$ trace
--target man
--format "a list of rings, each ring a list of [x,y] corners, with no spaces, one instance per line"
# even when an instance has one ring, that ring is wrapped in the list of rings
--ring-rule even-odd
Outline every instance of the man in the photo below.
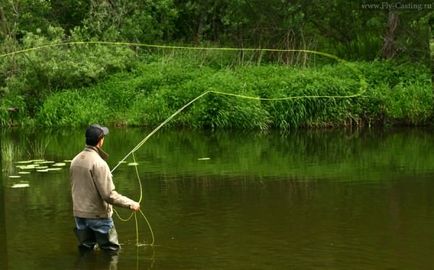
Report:
[[[88,127],[85,134],[86,140],[86,148],[76,156],[71,162],[70,171],[71,189],[73,205],[73,210],[76,226],[75,232],[79,241],[79,248],[82,250],[92,250],[97,242],[101,249],[111,251],[117,251],[120,247],[112,218],[113,209],[112,205],[128,208],[134,211],[138,211],[141,207],[138,203],[116,192],[111,173],[106,161],[108,156],[102,149],[105,137],[109,132],[108,128],[95,124]]]

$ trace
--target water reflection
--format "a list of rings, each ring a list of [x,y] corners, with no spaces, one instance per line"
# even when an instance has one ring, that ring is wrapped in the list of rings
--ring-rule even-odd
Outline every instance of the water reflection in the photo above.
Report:
[[[23,177],[30,183],[30,188],[18,189],[10,188],[17,181],[7,176],[18,171],[14,161],[38,158],[57,161],[69,159],[83,148],[83,131],[78,129],[65,131],[35,130],[17,130],[3,131],[0,136],[2,149],[2,184],[0,188],[0,269],[60,269],[235,269],[429,269],[432,263],[430,253],[434,248],[434,200],[430,193],[434,188],[434,155],[426,149],[434,148],[433,133],[428,129],[337,131],[300,131],[288,133],[271,132],[265,133],[189,131],[185,130],[159,132],[135,154],[139,163],[138,169],[144,189],[143,209],[150,219],[156,238],[156,247],[136,247],[136,228],[134,222],[115,221],[122,247],[118,257],[108,257],[98,251],[80,257],[76,249],[77,243],[72,230],[74,226],[67,169],[45,173],[32,173]],[[109,161],[111,168],[148,133],[145,129],[112,129],[104,147],[111,156]],[[138,185],[134,169],[124,164],[114,172],[114,180],[118,190],[127,196],[138,198]],[[149,239],[149,232],[143,220],[139,220],[139,238],[141,243]]]
[[[0,265],[0,269],[8,269],[8,260],[6,232],[6,221],[5,223],[6,218],[5,211],[6,203],[4,195],[4,186],[3,181],[0,181],[0,254]],[[2,155],[0,154],[0,172],[4,173],[3,172],[2,163],[3,165]],[[2,139],[0,136],[0,153],[3,153],[2,152]],[[0,176],[0,180],[2,179],[1,174]]]
[[[153,137],[136,153],[139,161],[148,173],[154,173],[168,177],[178,177],[182,175],[237,175],[242,177],[251,175],[260,176],[285,176],[301,178],[327,177],[370,180],[382,178],[384,173],[407,173],[413,170],[432,171],[434,167],[434,159],[426,149],[434,146],[430,130],[422,129],[409,129],[392,131],[376,130],[330,130],[296,131],[289,133],[270,132],[266,133],[193,131],[189,130],[161,131]],[[45,130],[14,130],[2,133],[3,168],[8,174],[15,170],[13,161],[37,158],[60,161],[70,158],[85,146],[81,129],[67,131]],[[108,164],[112,167],[147,134],[148,130],[132,129],[113,129],[104,147],[111,156]],[[124,173],[129,168],[123,168]]]
[[[242,180],[215,178],[211,185],[197,181],[172,181],[158,205],[166,212],[154,218],[159,226],[159,231],[170,232],[168,236],[159,236],[159,242],[162,246],[158,254],[177,254],[173,260],[189,264],[181,269],[208,267],[209,262],[226,269],[236,269],[241,266],[246,267],[246,263],[253,268],[262,269],[310,269],[321,266],[327,269],[400,269],[401,265],[407,265],[401,269],[418,268],[414,266],[430,265],[424,256],[428,256],[428,248],[433,246],[430,240],[434,235],[430,229],[434,222],[434,204],[429,195],[434,185],[429,177],[420,177],[417,181],[401,177],[379,183],[348,183],[320,181],[302,181],[282,179],[263,179],[262,183],[255,181],[248,185]],[[196,258],[193,262],[181,259],[183,256]],[[171,262],[165,261],[163,269],[170,269]],[[164,248],[169,246],[175,250],[171,252]],[[417,246],[425,246],[421,250]],[[197,258],[207,258],[206,261]]]
[[[76,263],[74,269],[79,270],[94,269],[98,269],[117,270],[118,268],[119,254],[113,254],[106,252],[100,251],[102,252],[88,251],[78,251],[78,258]]]

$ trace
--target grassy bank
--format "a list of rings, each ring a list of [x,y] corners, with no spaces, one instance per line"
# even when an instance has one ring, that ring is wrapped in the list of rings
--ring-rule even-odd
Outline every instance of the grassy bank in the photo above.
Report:
[[[300,127],[331,127],[355,125],[359,126],[376,124],[383,125],[404,124],[415,125],[426,124],[431,120],[433,109],[433,98],[430,74],[428,69],[420,65],[398,64],[390,62],[350,63],[351,68],[343,64],[336,64],[305,68],[299,68],[275,65],[243,65],[222,67],[217,65],[199,65],[179,57],[166,57],[143,62],[130,71],[118,73],[99,83],[90,87],[64,90],[48,95],[39,108],[31,122],[38,125],[49,126],[76,126],[97,122],[109,125],[154,126],[160,123],[185,104],[202,93],[209,90],[267,98],[280,98],[290,96],[313,96],[320,95],[347,96],[360,91],[360,79],[353,69],[358,69],[366,80],[367,88],[362,96],[345,99],[333,98],[305,98],[282,101],[267,101],[249,100],[212,94],[203,97],[171,121],[169,125],[199,128],[284,129]],[[24,114],[17,122],[25,122],[29,120]]]

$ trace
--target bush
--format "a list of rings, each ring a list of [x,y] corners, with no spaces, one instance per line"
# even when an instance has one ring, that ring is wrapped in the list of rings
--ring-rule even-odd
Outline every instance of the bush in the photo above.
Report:
[[[249,66],[239,66],[231,68],[218,68],[206,66],[199,66],[195,63],[173,58],[161,58],[153,62],[139,64],[133,72],[114,75],[104,82],[92,87],[69,90],[51,95],[42,106],[37,116],[37,122],[43,125],[79,125],[97,122],[115,125],[146,126],[157,126],[188,102],[206,91],[222,92],[255,97],[269,98],[302,97],[287,100],[271,101],[241,98],[213,93],[209,93],[174,118],[169,125],[201,128],[225,128],[258,129],[278,128],[283,129],[302,127],[361,125],[375,123],[402,123],[415,125],[426,123],[432,115],[432,93],[429,73],[426,68],[415,65],[396,65],[390,62],[358,63],[328,65],[314,68],[295,68],[275,65]],[[340,98],[361,92],[360,77],[353,70],[359,70],[368,84],[367,90],[360,96],[349,98]],[[312,96],[335,96],[333,97],[310,97]]]
[[[125,47],[114,47],[91,44],[78,46],[70,45],[54,46],[58,44],[67,41],[81,40],[81,36],[75,33],[67,40],[62,28],[54,27],[49,27],[47,36],[43,36],[33,33],[26,33],[21,44],[16,44],[12,51],[16,51],[29,48],[49,46],[39,50],[31,50],[23,54],[16,54],[12,56],[0,58],[0,80],[0,97],[12,104],[13,108],[21,105],[20,100],[24,101],[25,106],[20,107],[21,112],[32,119],[46,98],[52,94],[62,89],[86,87],[93,85],[110,74],[131,68],[134,55],[133,51]]]

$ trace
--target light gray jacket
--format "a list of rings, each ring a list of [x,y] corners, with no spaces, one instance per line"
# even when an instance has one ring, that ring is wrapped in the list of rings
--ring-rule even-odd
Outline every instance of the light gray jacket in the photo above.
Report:
[[[113,212],[112,205],[128,208],[135,202],[115,191],[115,187],[112,180],[112,175],[106,161],[100,156],[106,154],[97,147],[88,146],[72,160],[70,168],[70,176],[73,207],[73,213],[75,217],[88,218],[107,218],[111,217]]]

